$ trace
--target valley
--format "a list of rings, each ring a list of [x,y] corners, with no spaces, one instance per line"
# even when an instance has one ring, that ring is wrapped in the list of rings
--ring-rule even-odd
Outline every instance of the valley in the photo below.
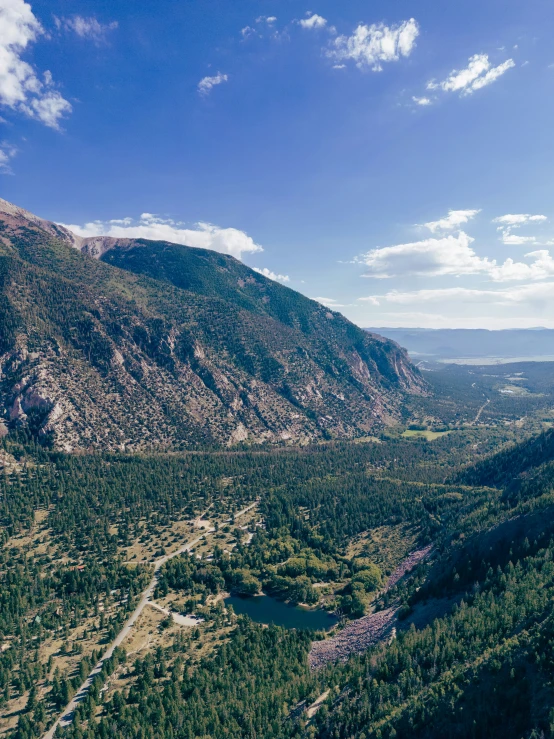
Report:
[[[532,442],[545,424],[552,391],[544,374],[534,378],[536,395],[512,397],[510,406],[496,388],[506,377],[487,378],[458,368],[454,376],[443,374],[432,395],[414,399],[411,427],[423,419],[433,433],[405,435],[406,427],[384,429],[377,438],[292,447],[156,453],[74,455],[43,448],[24,430],[4,436],[1,500],[4,527],[3,593],[9,581],[11,594],[0,610],[3,635],[1,733],[18,737],[94,737],[117,725],[116,736],[166,736],[179,713],[183,736],[243,735],[258,730],[274,737],[341,736],[348,712],[351,734],[356,720],[367,737],[397,728],[436,683],[447,694],[451,684],[439,669],[414,686],[397,705],[383,677],[377,678],[392,713],[367,720],[352,703],[366,660],[384,666],[398,648],[423,650],[433,629],[461,629],[461,602],[476,613],[490,606],[487,587],[501,596],[502,585],[470,571],[463,551],[494,531],[497,543],[484,558],[505,568],[504,548],[510,549],[523,568],[517,598],[529,599],[526,578],[547,576],[531,570],[547,550],[552,517],[548,446]],[[321,609],[335,615],[337,625],[315,632],[258,623],[226,606],[228,595],[248,597],[261,592],[286,603]],[[549,623],[542,598],[527,604],[523,623],[516,618],[490,634],[490,646],[501,661],[522,649],[521,628],[530,629],[526,649],[532,651]],[[512,453],[511,448],[523,450],[516,459],[529,458],[538,482],[530,488],[526,471],[517,492],[510,492],[490,461]],[[473,675],[489,668],[476,652],[459,676],[471,691]],[[474,383],[491,388],[491,401],[474,424],[480,401]],[[460,650],[478,637],[475,625],[458,634]],[[529,377],[516,366],[507,368],[508,377]],[[519,463],[506,460],[510,484]],[[475,600],[475,580],[483,581],[483,598]],[[466,564],[454,566],[460,580],[452,580],[451,563],[458,558]],[[237,691],[237,668],[249,689]],[[533,714],[526,721],[543,726],[543,717]],[[151,713],[162,700],[164,717]],[[510,528],[509,521],[523,521],[521,530]],[[246,714],[253,729],[243,727]]]
[[[536,739],[551,726],[552,538],[554,534],[554,383],[548,362],[447,364],[423,359],[415,368],[401,346],[363,331],[337,313],[216,252],[138,239],[79,239],[65,229],[0,200],[1,395],[0,452],[0,735],[16,739],[133,739],[258,737],[328,739],[458,736]]]

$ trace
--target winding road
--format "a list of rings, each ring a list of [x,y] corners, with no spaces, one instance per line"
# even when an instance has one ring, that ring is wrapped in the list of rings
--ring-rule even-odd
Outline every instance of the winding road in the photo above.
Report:
[[[137,606],[120,631],[108,647],[98,662],[55,722],[41,739],[53,739],[58,727],[65,727],[71,724],[77,707],[85,698],[96,675],[100,673],[104,662],[111,657],[116,647],[120,646],[129,634],[145,607],[150,601],[158,582],[159,571],[164,564],[171,559],[190,550],[204,538],[205,534],[215,531],[214,527],[208,526],[200,535],[173,552],[155,560],[153,576],[143,593]],[[257,505],[258,500],[233,515],[235,520],[245,514]],[[209,508],[194,522],[198,525]],[[233,521],[232,517],[227,521]]]

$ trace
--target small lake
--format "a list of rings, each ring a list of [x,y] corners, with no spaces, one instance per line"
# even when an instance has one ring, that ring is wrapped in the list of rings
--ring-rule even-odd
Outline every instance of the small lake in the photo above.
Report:
[[[237,615],[246,615],[256,622],[266,624],[273,624],[288,628],[322,630],[331,628],[338,621],[336,617],[321,609],[312,610],[301,606],[290,605],[266,595],[259,595],[252,597],[245,597],[231,596],[225,599],[225,605],[231,605]]]

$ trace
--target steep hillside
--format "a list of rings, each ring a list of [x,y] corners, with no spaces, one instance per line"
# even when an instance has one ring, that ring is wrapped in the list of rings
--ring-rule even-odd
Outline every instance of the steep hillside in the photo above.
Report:
[[[0,434],[23,425],[64,449],[172,447],[252,441],[300,440],[361,435],[398,418],[404,394],[424,391],[422,379],[397,344],[360,330],[340,315],[256,273],[228,255],[164,243],[103,238],[83,239],[0,199],[0,402],[4,410]]]
[[[520,444],[512,445],[501,451],[462,471],[457,477],[458,482],[471,485],[486,485],[504,489],[503,497],[513,505],[521,501],[528,501],[550,493],[554,490],[554,429],[550,429]]]

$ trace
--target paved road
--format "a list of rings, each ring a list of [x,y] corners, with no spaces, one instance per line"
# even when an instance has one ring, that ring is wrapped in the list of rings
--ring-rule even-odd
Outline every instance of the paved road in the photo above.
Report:
[[[202,540],[205,534],[216,530],[212,527],[207,527],[202,534],[170,554],[165,555],[154,562],[154,574],[149,584],[142,594],[139,603],[116,637],[106,650],[91,672],[57,720],[47,732],[43,735],[42,739],[53,739],[58,726],[65,727],[72,723],[75,709],[84,700],[95,677],[101,671],[104,661],[111,657],[116,647],[120,646],[128,635],[151,597],[158,583],[159,570],[169,560],[191,549]],[[256,506],[257,500],[234,515],[235,520],[240,517]],[[197,524],[202,520],[208,509],[196,520]]]

